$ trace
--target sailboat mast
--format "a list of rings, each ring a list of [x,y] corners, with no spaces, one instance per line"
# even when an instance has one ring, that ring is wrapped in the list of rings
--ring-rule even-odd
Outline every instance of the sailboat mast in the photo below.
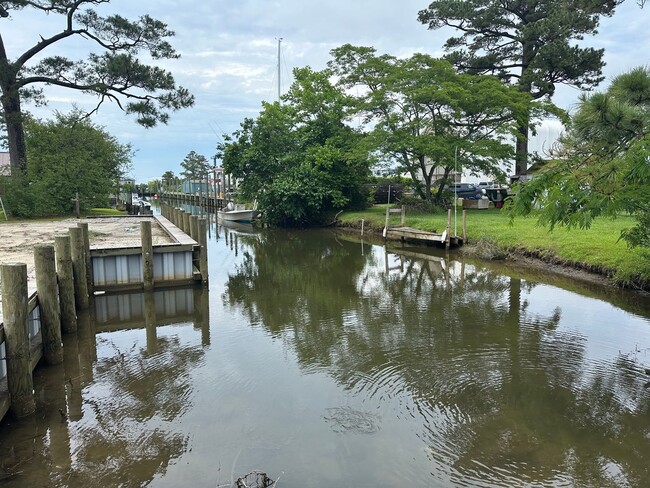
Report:
[[[279,37],[278,40],[277,62],[278,78],[278,85],[277,89],[278,103],[281,104],[281,49],[281,43],[283,39],[283,38]]]

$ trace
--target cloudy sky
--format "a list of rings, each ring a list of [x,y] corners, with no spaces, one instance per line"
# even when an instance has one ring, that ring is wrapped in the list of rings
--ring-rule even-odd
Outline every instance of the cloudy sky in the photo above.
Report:
[[[345,43],[374,46],[378,52],[402,56],[421,51],[435,56],[442,55],[442,46],[451,31],[429,31],[417,21],[417,12],[428,5],[427,0],[214,0],[210,1],[170,0],[114,0],[96,8],[100,14],[118,13],[132,19],[146,13],[167,23],[176,34],[172,42],[181,55],[180,59],[162,63],[163,67],[172,71],[178,83],[188,88],[196,97],[196,106],[173,114],[168,125],[146,130],[113,107],[105,105],[93,119],[124,143],[130,143],[136,151],[132,175],[139,183],[158,178],[166,171],[180,172],[180,162],[192,150],[211,158],[222,135],[236,130],[244,117],[257,115],[262,100],[274,101],[277,96],[277,38],[282,37],[281,86],[283,91],[289,87],[291,68],[308,65],[317,70],[325,67],[331,49]],[[611,19],[603,19],[598,36],[585,39],[584,44],[605,50],[607,80],[633,67],[650,64],[650,7],[641,10],[633,0],[627,0]],[[1,30],[8,56],[13,59],[42,37],[47,37],[61,29],[61,19],[24,10],[13,14],[11,19],[0,19]],[[50,102],[46,109],[24,107],[41,117],[48,118],[53,110],[68,111],[74,103],[82,107],[92,107],[93,100],[83,98],[77,92],[45,90]],[[83,58],[90,48],[90,44],[80,39],[51,47],[47,54]],[[559,132],[559,124],[550,121],[542,125],[531,147],[542,151]],[[577,100],[579,91],[561,87],[553,100],[560,106],[570,109]]]

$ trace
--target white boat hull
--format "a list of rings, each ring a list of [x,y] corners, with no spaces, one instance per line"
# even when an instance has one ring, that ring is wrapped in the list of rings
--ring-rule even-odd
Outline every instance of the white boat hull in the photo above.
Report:
[[[258,210],[231,210],[227,211],[218,211],[217,214],[218,218],[224,221],[229,222],[251,222],[256,219],[259,214]]]

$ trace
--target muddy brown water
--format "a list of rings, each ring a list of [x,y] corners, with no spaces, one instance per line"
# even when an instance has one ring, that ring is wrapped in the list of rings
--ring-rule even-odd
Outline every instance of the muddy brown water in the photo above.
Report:
[[[245,474],[261,470],[283,487],[580,486],[647,486],[650,481],[650,316],[648,295],[617,291],[515,268],[471,261],[436,250],[373,243],[328,231],[259,232],[247,227],[227,229],[212,225],[209,246],[210,288],[97,297],[91,314],[82,317],[79,335],[65,337],[66,364],[36,369],[37,414],[25,420],[5,419],[0,426],[0,487],[62,486],[69,487],[150,486],[226,487]]]

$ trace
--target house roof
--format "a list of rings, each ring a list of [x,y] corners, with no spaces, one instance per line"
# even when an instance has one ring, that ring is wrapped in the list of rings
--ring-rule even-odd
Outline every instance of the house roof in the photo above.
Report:
[[[9,152],[0,152],[0,176],[10,176],[11,171],[10,166],[10,159]]]

